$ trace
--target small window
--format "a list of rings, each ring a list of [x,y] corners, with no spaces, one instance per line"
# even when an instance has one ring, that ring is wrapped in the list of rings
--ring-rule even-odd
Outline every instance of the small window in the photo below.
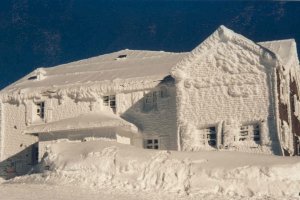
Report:
[[[166,86],[162,86],[161,88],[160,86],[160,92],[159,90],[160,96],[161,98],[165,98],[168,97],[167,87]]]
[[[126,54],[122,54],[117,57],[119,58],[126,58],[128,56]]]
[[[157,100],[159,95],[160,95],[158,91],[152,91],[154,92],[150,92],[144,95],[144,111],[150,111],[154,109],[157,109]]]
[[[38,102],[40,103],[36,103],[36,109],[37,107],[36,113],[39,118],[44,119],[45,114],[44,110],[45,112],[45,103],[43,102]]]
[[[37,80],[37,76],[35,75],[36,76],[32,76],[27,79],[29,80]]]
[[[207,142],[209,145],[214,147],[215,145],[216,147],[216,131],[215,127],[210,127],[206,129],[206,136]]]
[[[146,94],[145,97],[145,104],[152,104],[153,102],[153,98],[152,93],[148,93],[150,94]]]
[[[109,104],[111,108],[115,108],[116,106],[116,100],[115,95],[111,95],[110,97],[109,95],[109,101],[110,103]]]
[[[239,141],[252,141],[259,142],[260,140],[260,136],[259,125],[255,124],[251,125],[245,125],[240,127],[240,130]]]
[[[103,96],[103,102],[104,106],[108,106],[109,104],[109,96]]]
[[[126,54],[122,54],[120,55],[116,58],[114,59],[116,60],[120,60],[128,58],[127,57],[127,55]]]
[[[115,95],[111,95],[109,96],[103,96],[103,102],[104,106],[110,106],[112,108],[116,108],[116,100]]]
[[[145,141],[145,148],[150,149],[159,149],[159,140],[157,139],[148,139],[146,140]]]

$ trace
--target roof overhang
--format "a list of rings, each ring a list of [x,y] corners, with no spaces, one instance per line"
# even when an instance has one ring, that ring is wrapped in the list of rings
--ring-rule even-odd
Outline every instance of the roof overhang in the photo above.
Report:
[[[114,114],[103,113],[97,112],[99,113],[88,113],[79,115],[75,117],[63,119],[62,120],[28,126],[23,132],[25,134],[35,135],[51,133],[60,133],[64,132],[68,133],[83,130],[108,130],[106,129],[122,130],[126,132],[137,133],[137,127]]]

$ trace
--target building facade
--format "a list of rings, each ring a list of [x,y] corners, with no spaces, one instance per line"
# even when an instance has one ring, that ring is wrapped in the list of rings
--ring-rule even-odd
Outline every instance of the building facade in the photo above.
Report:
[[[0,92],[0,153],[2,174],[22,174],[43,158],[48,145],[55,142],[79,141],[84,142],[91,139],[109,139],[143,148],[155,149],[192,151],[221,149],[281,155],[299,155],[300,120],[299,65],[295,40],[286,40],[256,43],[222,26],[191,52],[181,53],[173,53],[157,51],[142,51],[124,50],[88,59],[48,68],[40,68],[4,89]]]

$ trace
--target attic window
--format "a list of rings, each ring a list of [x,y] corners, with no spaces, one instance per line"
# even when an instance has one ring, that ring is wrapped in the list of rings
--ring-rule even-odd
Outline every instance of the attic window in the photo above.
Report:
[[[118,56],[115,60],[125,59],[127,56],[126,54],[122,54]]]
[[[36,74],[35,76],[32,76],[27,79],[29,80],[36,80],[37,78]]]
[[[128,56],[125,54],[121,54],[123,55],[119,55],[118,58],[126,58]]]

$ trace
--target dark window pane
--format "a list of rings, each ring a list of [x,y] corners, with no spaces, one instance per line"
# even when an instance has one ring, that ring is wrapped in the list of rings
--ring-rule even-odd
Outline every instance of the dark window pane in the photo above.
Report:
[[[216,141],[214,140],[209,140],[208,143],[209,145],[214,146],[216,145]]]
[[[209,139],[216,139],[216,134],[208,134],[207,137]]]
[[[103,96],[103,100],[104,102],[108,102],[109,98],[108,96]]]
[[[115,107],[116,103],[115,101],[110,101],[110,105],[111,107]]]

